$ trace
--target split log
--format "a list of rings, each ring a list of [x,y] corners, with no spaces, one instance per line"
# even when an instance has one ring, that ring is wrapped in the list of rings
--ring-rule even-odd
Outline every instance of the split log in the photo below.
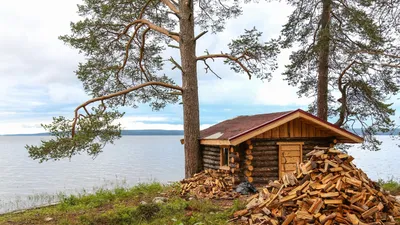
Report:
[[[312,160],[298,164],[294,172],[282,175],[281,180],[277,180],[278,172],[276,165],[273,171],[258,172],[259,167],[264,170],[270,166],[255,167],[253,171],[245,170],[244,172],[248,180],[255,184],[271,182],[257,194],[249,197],[247,206],[248,212],[241,217],[250,224],[312,224],[327,225],[340,224],[367,225],[396,224],[395,218],[400,218],[400,203],[393,197],[381,192],[376,184],[368,179],[366,175],[351,162],[354,158],[334,149],[320,147],[308,154]],[[258,162],[253,160],[253,166]]]

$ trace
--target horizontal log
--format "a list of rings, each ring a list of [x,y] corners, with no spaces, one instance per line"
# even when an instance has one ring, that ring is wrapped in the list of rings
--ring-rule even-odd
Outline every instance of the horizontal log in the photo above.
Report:
[[[257,167],[271,167],[278,166],[278,162],[277,160],[275,161],[252,161],[252,165],[256,168]]]
[[[220,152],[216,153],[217,152],[207,151],[203,151],[202,154],[205,155],[219,157],[220,156]]]
[[[278,180],[278,177],[253,177],[253,183],[260,184],[260,183],[264,184],[268,184],[270,182],[268,181],[273,181]]]
[[[246,159],[251,160],[253,160],[254,156],[253,158],[253,155],[246,155]]]
[[[219,153],[220,152],[220,148],[218,146],[216,147],[204,146],[203,149],[203,151],[209,151]]]
[[[251,155],[252,154],[252,150],[248,149],[244,152],[248,155]]]
[[[261,145],[256,147],[252,150],[255,152],[260,151],[271,151],[275,150],[278,151],[279,147],[276,145]]]
[[[277,161],[279,157],[277,156],[279,155],[266,155],[264,156],[255,156],[252,161],[252,162],[257,161]]]
[[[258,148],[258,146],[264,146],[271,145],[276,146],[276,141],[269,141],[268,139],[264,140],[263,139],[259,139],[255,141],[254,140],[253,147],[254,145],[254,149]]]
[[[203,157],[203,163],[213,164],[218,165],[220,165],[220,160],[218,159],[208,159]]]
[[[204,155],[202,156],[204,160],[205,159],[206,159],[218,161],[221,159],[219,158],[221,157],[217,156]]]
[[[256,167],[252,170],[255,172],[278,172],[279,170],[278,166],[274,167]]]
[[[278,152],[280,151],[276,150],[270,150],[268,151],[256,151],[252,153],[253,156],[268,155],[278,155]]]
[[[220,168],[219,164],[218,166],[216,165],[204,163],[203,164],[204,169],[219,169]]]
[[[274,177],[279,175],[277,171],[275,172],[259,172],[251,171],[251,176],[255,178],[256,177]]]

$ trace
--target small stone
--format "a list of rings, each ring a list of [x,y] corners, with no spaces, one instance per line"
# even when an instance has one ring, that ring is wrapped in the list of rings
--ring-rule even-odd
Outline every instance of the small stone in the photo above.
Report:
[[[146,205],[148,203],[145,201],[141,201],[140,204],[142,205]]]
[[[43,220],[46,222],[52,221],[54,219],[50,217],[47,217]]]
[[[194,199],[193,197],[189,197],[188,200],[190,201]]]
[[[160,204],[164,203],[168,200],[167,199],[166,197],[155,197],[152,201],[153,203]]]

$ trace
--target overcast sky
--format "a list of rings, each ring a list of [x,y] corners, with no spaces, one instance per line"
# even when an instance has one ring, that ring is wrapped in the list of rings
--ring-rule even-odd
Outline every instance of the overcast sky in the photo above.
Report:
[[[52,117],[61,115],[72,118],[75,106],[90,98],[84,92],[81,84],[73,72],[77,67],[78,62],[83,60],[76,50],[64,45],[57,37],[60,35],[69,33],[69,23],[79,19],[76,13],[79,0],[40,0],[34,1],[25,0],[21,1],[4,1],[0,9],[0,72],[0,134],[25,133],[33,133],[44,132],[39,124],[50,122]],[[202,128],[239,115],[246,115],[305,108],[312,99],[299,99],[296,94],[297,88],[288,86],[281,75],[283,66],[288,60],[288,51],[281,53],[279,60],[279,68],[270,82],[255,79],[249,80],[245,74],[236,74],[221,62],[213,63],[215,70],[223,79],[219,80],[214,75],[205,73],[203,64],[199,63],[199,76],[200,110]],[[225,31],[217,35],[207,34],[198,42],[197,53],[202,53],[206,48],[211,53],[227,49],[228,42],[242,33],[244,29],[249,29],[255,26],[264,33],[265,42],[272,37],[277,37],[282,26],[286,21],[292,9],[283,3],[276,2],[272,3],[261,2],[257,4],[245,5],[243,15],[239,18],[228,22]],[[127,116],[121,121],[125,129],[182,129],[182,105],[171,105],[160,111],[154,112],[145,104],[136,109],[123,108]],[[179,78],[175,73],[170,75]]]

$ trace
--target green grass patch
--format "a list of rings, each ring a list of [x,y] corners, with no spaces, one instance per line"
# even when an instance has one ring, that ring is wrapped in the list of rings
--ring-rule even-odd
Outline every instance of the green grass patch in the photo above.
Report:
[[[198,225],[203,224],[226,224],[233,212],[244,207],[244,203],[238,200],[232,201],[191,200],[189,201],[184,199],[179,196],[179,185],[175,184],[169,185],[164,185],[156,182],[147,184],[140,184],[130,188],[118,187],[110,190],[104,189],[100,189],[92,194],[83,193],[78,195],[60,196],[61,201],[58,205],[36,209],[28,210],[21,213],[11,213],[0,216],[0,224],[83,224],[87,225],[108,224],[134,224],[169,224],[173,225],[194,224]],[[158,196],[163,196],[168,198],[166,203],[158,204],[152,203],[152,199]],[[46,222],[46,218],[52,219]],[[143,200],[147,204],[142,204]]]
[[[386,181],[381,179],[379,181],[378,179],[378,183],[385,191],[389,191],[392,195],[400,195],[400,181],[398,180],[393,179],[395,178],[391,178],[387,180]]]

